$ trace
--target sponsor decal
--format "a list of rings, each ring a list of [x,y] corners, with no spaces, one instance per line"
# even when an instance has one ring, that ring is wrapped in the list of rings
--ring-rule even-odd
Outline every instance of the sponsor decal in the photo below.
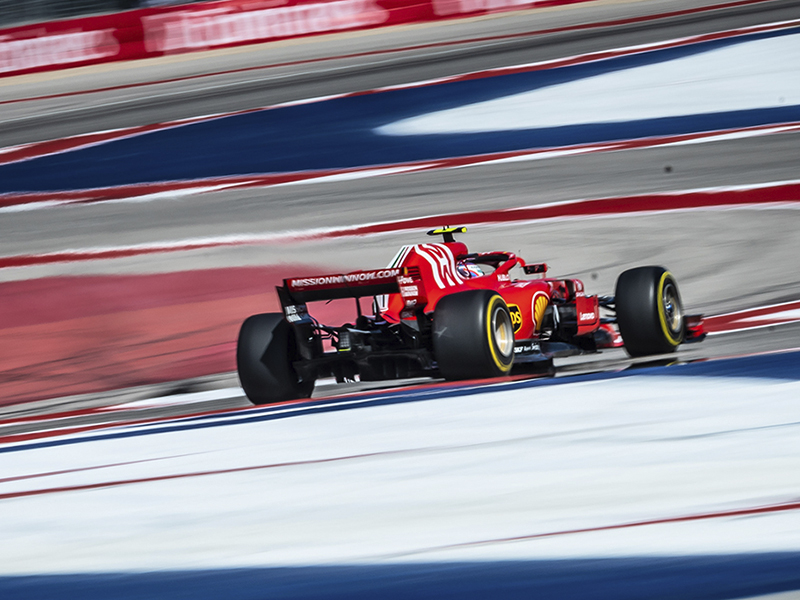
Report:
[[[416,297],[419,293],[419,288],[415,285],[411,285],[407,286],[401,286],[400,291],[401,295],[406,296],[412,296]]]
[[[284,311],[285,317],[290,323],[296,323],[304,320],[308,317],[307,308],[305,305],[289,305],[284,307]]]
[[[537,291],[532,298],[532,307],[533,325],[534,332],[538,332],[540,330],[544,314],[549,302],[549,298],[545,292]]]
[[[422,244],[415,247],[417,253],[431,265],[433,277],[437,286],[441,289],[458,285],[464,282],[464,279],[456,272],[454,256],[448,247],[443,244]]]
[[[539,343],[529,343],[527,344],[515,346],[514,350],[515,354],[518,353],[522,354],[523,353],[531,353],[535,352],[537,353],[541,352]]]
[[[519,331],[523,323],[523,319],[521,311],[518,305],[514,304],[509,304],[508,307],[510,313],[512,325],[513,325],[515,334]]]
[[[309,34],[378,25],[388,20],[390,14],[371,0],[334,0],[336,1],[290,6],[283,6],[233,12],[225,8],[215,8],[207,10],[185,11],[147,16],[142,18],[145,34],[145,47],[148,52],[173,52],[190,49],[200,49],[265,39],[293,37]]]
[[[579,314],[579,319],[582,321],[591,321],[589,322],[596,320],[597,316],[595,312],[590,312],[582,313],[584,312],[580,313]]]
[[[117,55],[119,51],[119,45],[113,34],[113,29],[101,29],[103,30],[76,31],[47,35],[42,32],[36,37],[17,39],[0,36],[0,73],[18,71],[51,65],[67,64],[100,59]]]
[[[497,276],[497,280],[500,281],[506,282],[510,281],[510,276],[507,274],[500,274]]]
[[[366,283],[378,280],[395,278],[401,274],[401,269],[385,269],[383,270],[358,272],[354,273],[338,275],[332,275],[293,279],[289,280],[289,284],[293,289],[315,287]]]
[[[419,306],[423,306],[427,303],[427,299],[424,285],[420,279],[414,276],[402,275],[397,278],[399,292],[404,301],[406,310]]]

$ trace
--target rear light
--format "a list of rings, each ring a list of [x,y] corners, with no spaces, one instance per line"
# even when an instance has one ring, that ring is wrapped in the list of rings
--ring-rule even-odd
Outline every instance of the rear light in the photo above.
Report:
[[[346,352],[351,350],[351,339],[350,332],[346,330],[339,330],[339,337],[337,345],[338,352]]]

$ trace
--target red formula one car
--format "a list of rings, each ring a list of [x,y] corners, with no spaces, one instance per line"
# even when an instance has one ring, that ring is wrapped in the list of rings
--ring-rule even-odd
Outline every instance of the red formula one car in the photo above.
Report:
[[[429,235],[443,235],[443,242],[404,246],[387,269],[287,279],[277,289],[283,312],[250,316],[242,325],[238,339],[237,366],[243,389],[255,405],[309,397],[318,378],[334,376],[338,381],[372,381],[423,376],[441,377],[450,380],[497,377],[514,372],[553,373],[552,358],[594,352],[601,348],[623,346],[632,357],[673,352],[682,342],[698,341],[704,337],[701,316],[685,316],[675,278],[662,267],[648,266],[631,269],[619,275],[614,296],[586,295],[582,281],[547,277],[547,264],[530,264],[509,252],[470,253],[465,244],[454,240],[454,234],[466,231],[462,226],[430,230]],[[351,323],[335,326],[321,324],[310,315],[306,303],[344,298],[356,298],[356,319]],[[359,298],[373,296],[371,316],[363,314]],[[512,279],[511,269],[516,267],[531,278]],[[601,318],[601,308],[610,314]]]

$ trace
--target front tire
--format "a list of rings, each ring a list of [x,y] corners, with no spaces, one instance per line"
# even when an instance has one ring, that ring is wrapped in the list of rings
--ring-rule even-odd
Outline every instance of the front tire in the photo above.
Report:
[[[671,273],[662,267],[648,266],[627,270],[620,275],[617,281],[615,299],[618,327],[627,351],[632,357],[668,353],[673,352],[684,339],[685,333],[684,313],[676,280]]]
[[[433,344],[434,354],[442,377],[451,380],[496,377],[506,375],[511,371],[514,358],[514,342],[513,327],[509,310],[501,296],[491,290],[473,290],[446,296],[439,301],[433,315]]]
[[[310,397],[314,386],[314,381],[300,381],[291,363],[298,358],[295,337],[290,325],[279,312],[254,315],[245,320],[240,330],[237,346],[237,370],[242,387],[249,400],[256,405],[267,404]]]

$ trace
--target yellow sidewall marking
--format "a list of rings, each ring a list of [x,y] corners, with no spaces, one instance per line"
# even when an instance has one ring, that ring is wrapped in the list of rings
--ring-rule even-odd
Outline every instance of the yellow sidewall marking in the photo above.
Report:
[[[663,292],[667,278],[672,277],[670,272],[665,271],[662,276],[657,290],[658,296],[658,310],[661,327],[664,334],[667,340],[671,345],[676,346],[680,345],[680,339],[675,337],[667,324],[665,308],[663,301]]]
[[[502,301],[501,297],[496,295],[492,297],[488,305],[486,317],[487,325],[487,337],[491,354],[496,366],[504,373],[510,372],[513,360],[506,364],[501,361],[497,351],[495,348],[493,331],[492,330],[492,315],[495,305],[500,301]]]

